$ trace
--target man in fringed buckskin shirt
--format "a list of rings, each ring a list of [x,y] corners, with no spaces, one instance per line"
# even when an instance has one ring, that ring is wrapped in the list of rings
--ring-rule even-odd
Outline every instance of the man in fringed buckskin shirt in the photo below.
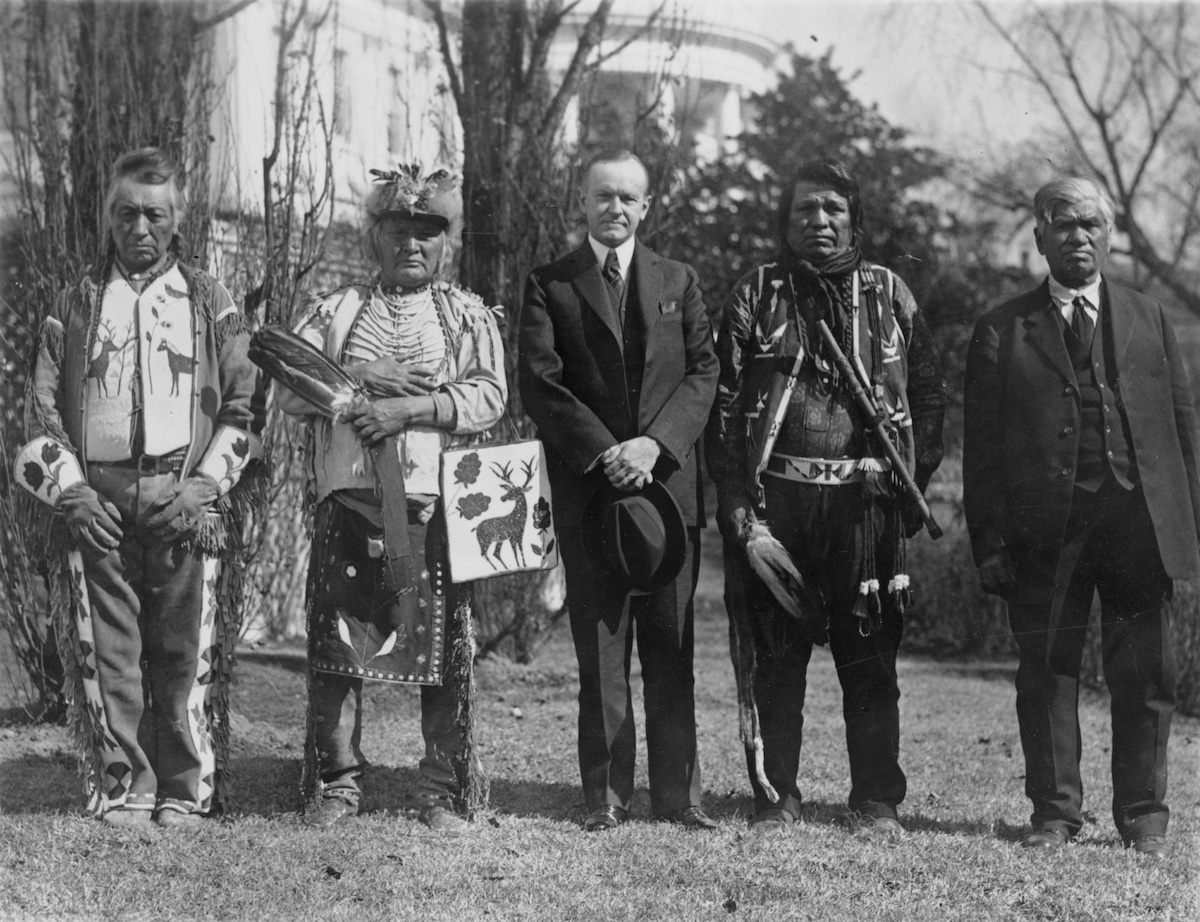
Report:
[[[318,414],[301,396],[283,389],[278,396],[282,410],[312,420],[309,483],[316,504],[308,587],[309,712],[304,771],[305,823],[321,829],[358,815],[367,760],[361,748],[363,681],[420,685],[424,755],[420,762],[420,822],[437,832],[456,836],[475,828],[466,822],[487,803],[487,781],[475,744],[471,586],[450,581],[445,510],[438,488],[440,452],[478,439],[501,418],[507,397],[502,343],[495,314],[478,296],[450,282],[462,231],[462,196],[456,175],[406,163],[393,170],[372,170],[376,181],[365,203],[367,252],[380,271],[372,278],[321,297],[298,323],[296,333],[339,365],[365,390],[367,399],[334,421]]]

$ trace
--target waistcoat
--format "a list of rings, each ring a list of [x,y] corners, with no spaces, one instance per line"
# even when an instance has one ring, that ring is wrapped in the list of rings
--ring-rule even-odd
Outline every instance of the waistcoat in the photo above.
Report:
[[[1071,348],[1071,340],[1067,340],[1081,400],[1081,413],[1076,485],[1090,492],[1098,491],[1110,470],[1122,488],[1131,489],[1137,482],[1136,464],[1128,436],[1128,423],[1118,392],[1113,390],[1108,372],[1111,365],[1108,346],[1110,334],[1106,308],[1099,311],[1090,350]]]
[[[630,412],[629,427],[626,433],[620,433],[622,439],[635,437],[638,433],[637,423],[645,364],[645,337],[638,305],[633,303],[636,296],[636,286],[632,264],[618,302],[606,283],[605,288],[614,317],[622,329],[622,350],[627,397]]]

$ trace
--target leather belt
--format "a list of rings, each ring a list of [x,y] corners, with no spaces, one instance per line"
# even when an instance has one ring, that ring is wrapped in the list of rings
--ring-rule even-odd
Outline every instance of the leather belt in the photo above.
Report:
[[[144,454],[126,459],[111,461],[98,461],[90,460],[89,464],[105,464],[110,466],[136,469],[142,476],[151,476],[169,473],[179,473],[182,469],[186,453],[186,448],[163,456],[153,456]]]
[[[764,473],[795,482],[835,486],[861,482],[866,472],[881,472],[890,470],[890,463],[887,459],[873,458],[862,458],[824,459],[795,457],[776,453],[769,457]]]

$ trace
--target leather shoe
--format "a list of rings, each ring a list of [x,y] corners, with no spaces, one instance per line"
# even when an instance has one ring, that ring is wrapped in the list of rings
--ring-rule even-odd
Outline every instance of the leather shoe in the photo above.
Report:
[[[1126,847],[1138,853],[1153,859],[1165,859],[1169,852],[1167,839],[1166,835],[1149,834],[1137,837],[1126,843]]]
[[[305,825],[316,828],[326,828],[336,823],[346,817],[354,817],[358,812],[358,805],[338,797],[325,797],[317,810],[305,814],[302,820]]]
[[[1025,837],[1021,844],[1023,848],[1032,849],[1060,848],[1066,845],[1070,838],[1067,832],[1056,828],[1043,828],[1034,830],[1031,834]]]
[[[750,820],[750,831],[757,835],[767,835],[785,832],[787,828],[794,824],[795,820],[791,813],[785,809],[772,807],[761,810]]]
[[[430,804],[421,810],[418,818],[420,822],[434,832],[445,835],[454,836],[462,835],[468,831],[468,821],[443,804]]]
[[[629,813],[626,809],[613,805],[603,805],[589,813],[584,822],[583,827],[584,831],[589,832],[603,831],[615,828],[627,819]]]
[[[657,817],[663,821],[680,825],[688,829],[693,829],[710,831],[718,828],[718,823],[713,820],[698,806],[690,806]]]

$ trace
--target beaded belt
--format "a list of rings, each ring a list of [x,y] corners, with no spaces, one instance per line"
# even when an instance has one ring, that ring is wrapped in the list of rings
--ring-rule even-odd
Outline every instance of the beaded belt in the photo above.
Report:
[[[890,462],[886,459],[875,458],[821,459],[796,457],[773,453],[769,458],[764,473],[791,481],[812,484],[836,486],[861,482],[866,472],[881,472],[890,470]]]
[[[186,449],[179,450],[162,456],[153,456],[144,454],[126,459],[111,461],[101,461],[89,460],[88,464],[104,464],[116,467],[134,468],[144,476],[149,476],[167,473],[177,473],[181,471],[186,454]]]

